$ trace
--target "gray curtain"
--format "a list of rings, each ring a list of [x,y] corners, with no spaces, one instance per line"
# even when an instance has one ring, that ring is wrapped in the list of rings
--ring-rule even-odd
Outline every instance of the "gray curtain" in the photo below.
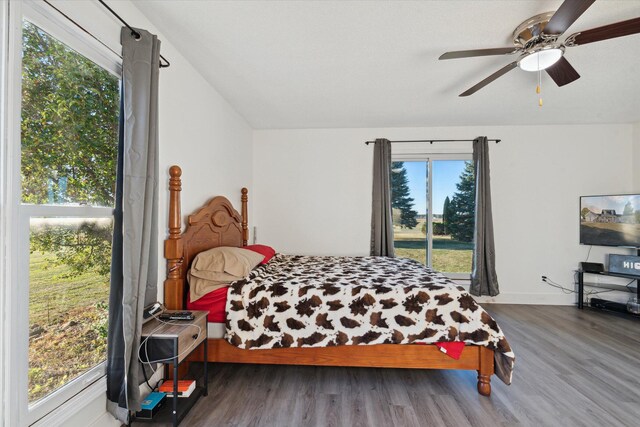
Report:
[[[474,253],[471,280],[470,293],[477,296],[484,295],[494,296],[499,294],[499,288],[497,276],[495,269],[495,248],[491,201],[490,180],[489,151],[487,137],[478,137],[473,142],[473,159],[475,170],[476,196]]]
[[[157,288],[158,174],[158,88],[160,43],[155,35],[143,30],[137,30],[141,36],[137,41],[127,28],[122,28],[121,35],[123,64],[122,77],[122,95],[123,100],[122,119],[122,191],[121,200],[122,232],[114,241],[122,239],[114,248],[114,253],[121,248],[121,274],[112,275],[111,295],[121,296],[120,301],[114,301],[110,307],[110,337],[108,353],[108,410],[122,422],[128,423],[130,411],[140,410],[140,397],[139,390],[141,367],[137,359],[141,332],[143,307],[157,300]]]
[[[371,227],[371,241],[370,254],[373,256],[383,256],[394,257],[393,232],[391,197],[391,144],[389,140],[385,139],[377,139],[374,143],[373,178],[372,216]]]

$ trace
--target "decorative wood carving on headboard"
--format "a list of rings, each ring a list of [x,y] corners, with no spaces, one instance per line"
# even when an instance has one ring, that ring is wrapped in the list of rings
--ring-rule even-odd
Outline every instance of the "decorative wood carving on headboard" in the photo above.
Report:
[[[187,283],[186,276],[192,260],[198,253],[215,247],[224,246],[242,247],[247,245],[248,237],[248,227],[247,212],[248,192],[247,188],[242,188],[242,216],[235,210],[227,198],[220,196],[213,198],[193,214],[188,217],[188,224],[185,230],[181,235],[181,204],[180,199],[182,170],[177,166],[172,166],[170,170],[169,191],[169,216],[168,221],[169,235],[165,242],[165,257],[167,261],[167,277],[164,284],[165,306],[169,309],[185,309]]]

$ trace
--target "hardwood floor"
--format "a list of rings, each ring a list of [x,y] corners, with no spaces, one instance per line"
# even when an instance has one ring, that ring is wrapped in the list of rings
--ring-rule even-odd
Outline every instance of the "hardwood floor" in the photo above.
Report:
[[[181,424],[188,427],[211,426],[485,426],[640,426],[640,319],[586,309],[581,311],[573,307],[505,305],[483,305],[499,323],[516,354],[516,365],[512,386],[506,386],[494,376],[492,382],[492,397],[486,398],[476,393],[476,373],[471,371],[426,371],[393,369],[236,365],[210,365],[209,396],[200,400]]]

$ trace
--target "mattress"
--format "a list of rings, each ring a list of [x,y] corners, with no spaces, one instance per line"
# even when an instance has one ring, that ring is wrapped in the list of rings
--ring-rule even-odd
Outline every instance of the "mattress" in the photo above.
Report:
[[[226,316],[225,309],[228,291],[228,287],[224,287],[211,292],[199,299],[193,302],[190,302],[189,294],[187,297],[187,308],[190,310],[200,310],[209,311],[207,327],[208,335],[208,339],[215,339],[224,338],[226,326],[225,325]]]
[[[207,324],[208,338],[211,339],[215,339],[224,338],[226,328],[225,323],[218,323],[208,322]]]

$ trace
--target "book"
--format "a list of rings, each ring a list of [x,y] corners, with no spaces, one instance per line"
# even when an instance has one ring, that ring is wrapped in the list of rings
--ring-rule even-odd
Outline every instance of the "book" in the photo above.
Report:
[[[178,397],[189,397],[195,389],[196,385],[196,380],[178,380]],[[159,391],[162,392],[167,393],[167,397],[173,397],[174,384],[172,380],[167,380],[159,386]]]

